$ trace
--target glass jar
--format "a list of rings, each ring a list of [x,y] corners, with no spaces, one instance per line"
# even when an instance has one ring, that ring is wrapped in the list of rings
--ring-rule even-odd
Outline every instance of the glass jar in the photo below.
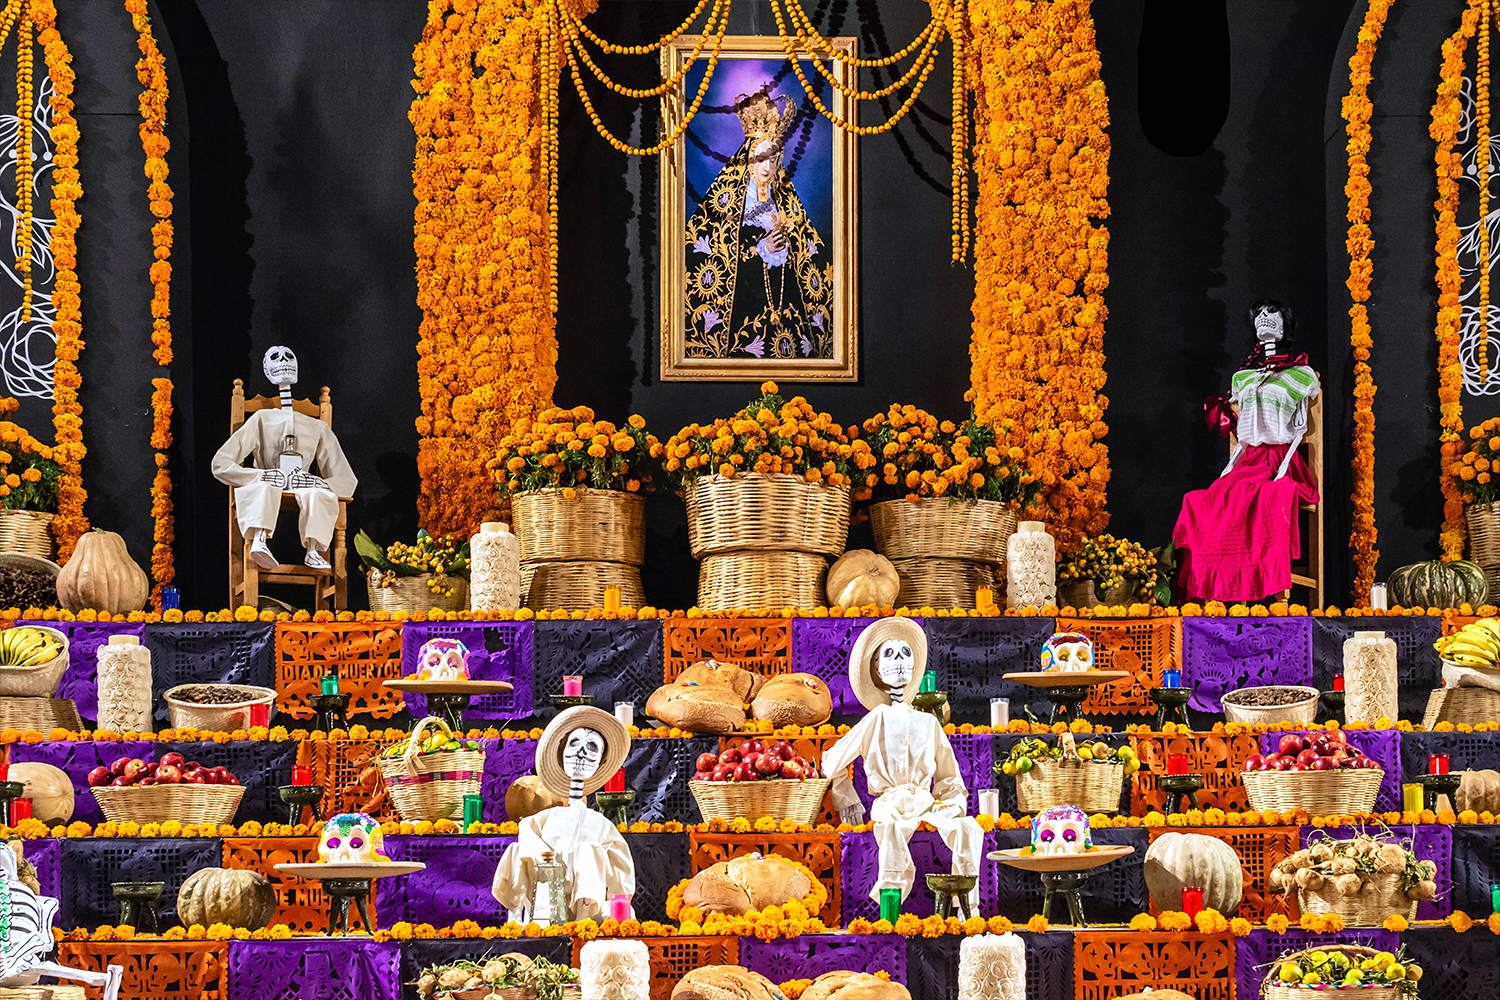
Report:
[[[567,923],[570,919],[566,880],[566,865],[557,859],[552,851],[542,852],[540,863],[534,867],[535,875],[530,917],[532,921],[543,927]]]

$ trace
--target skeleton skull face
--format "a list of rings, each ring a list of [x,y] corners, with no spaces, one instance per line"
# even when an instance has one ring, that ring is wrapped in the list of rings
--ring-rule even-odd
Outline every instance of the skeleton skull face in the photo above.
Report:
[[[390,860],[383,849],[382,834],[378,822],[368,815],[361,813],[348,813],[338,815],[329,820],[325,826],[319,848],[319,860],[324,863],[343,864],[386,862]]]
[[[1280,311],[1268,306],[1263,306],[1256,314],[1254,318],[1254,325],[1257,339],[1263,346],[1270,346],[1281,340],[1284,334],[1284,319]]]
[[[1089,823],[1085,814],[1076,806],[1064,805],[1049,808],[1036,817],[1033,827],[1032,850],[1035,855],[1069,854],[1083,853],[1092,846]]]
[[[565,742],[563,750],[563,769],[570,779],[587,780],[596,774],[605,750],[605,741],[601,734],[590,728],[580,728],[572,731]]]
[[[1054,635],[1045,642],[1041,657],[1042,669],[1063,672],[1080,672],[1094,669],[1094,654],[1093,645],[1088,636],[1075,633],[1059,633]]]
[[[433,639],[424,644],[419,651],[416,678],[439,681],[469,680],[467,664],[468,651],[463,643],[449,639]]]
[[[295,355],[290,348],[278,345],[268,349],[264,356],[263,363],[264,372],[268,380],[279,387],[295,384],[298,379],[298,363]]]
[[[881,682],[889,688],[904,687],[911,682],[914,670],[914,655],[911,647],[905,640],[891,639],[881,644],[876,655],[876,672]]]

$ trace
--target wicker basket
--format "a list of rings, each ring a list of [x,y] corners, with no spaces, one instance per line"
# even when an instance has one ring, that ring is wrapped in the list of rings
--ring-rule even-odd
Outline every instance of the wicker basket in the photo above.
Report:
[[[446,590],[451,587],[452,595],[434,594],[427,585],[434,575],[428,573],[406,577],[395,577],[388,586],[382,586],[383,575],[377,570],[372,570],[368,577],[368,593],[371,610],[377,611],[416,613],[429,611],[435,608],[445,611],[461,611],[468,607],[468,581],[461,577],[444,575],[438,576]]]
[[[1073,581],[1058,584],[1058,603],[1060,607],[1072,607],[1077,609],[1094,607],[1099,603],[1095,595],[1095,585],[1092,579]]]
[[[975,591],[980,588],[997,589],[996,569],[992,564],[945,558],[919,558],[892,561],[900,580],[900,589],[895,606],[914,608],[929,607],[934,608],[975,607]]]
[[[69,641],[66,635],[58,630],[44,626],[25,626],[46,634],[61,644],[60,653],[43,663],[26,666],[0,666],[0,696],[46,698],[53,698],[62,677],[69,665]]]
[[[821,555],[795,551],[746,551],[716,554],[703,559],[699,570],[698,607],[703,610],[775,608],[812,608],[826,603],[824,584],[829,562]]]
[[[211,732],[232,732],[238,729],[249,729],[251,725],[251,706],[259,704],[274,705],[277,695],[275,689],[250,685],[194,683],[173,687],[162,694],[168,705],[170,724],[174,729],[191,728]],[[231,688],[241,695],[240,699],[232,703],[220,704],[202,704],[180,700],[176,695],[186,687],[205,687]]]
[[[615,562],[566,561],[558,562],[523,563],[521,587],[523,606],[536,610],[588,610],[604,606],[604,588],[611,586],[620,587],[620,602],[623,607],[640,608],[645,602],[639,566]]]
[[[523,563],[576,561],[622,563],[638,566],[644,565],[644,500],[639,494],[613,490],[581,489],[572,501],[565,497],[562,488],[521,491],[511,496],[511,506]]]
[[[1128,580],[1124,583],[1110,588],[1098,597],[1098,603],[1106,607],[1127,606],[1134,601],[1138,591],[1138,583],[1133,580]]]
[[[1303,810],[1310,816],[1325,816],[1372,812],[1384,773],[1383,769],[1335,769],[1323,771],[1249,771],[1240,773],[1240,779],[1246,790],[1250,809],[1257,812]]]
[[[730,820],[741,817],[752,821],[766,815],[776,820],[790,819],[801,824],[810,824],[816,819],[832,780],[825,778],[798,780],[774,780],[743,782],[690,780],[689,785],[704,820],[719,818]]]
[[[121,787],[107,786],[90,789],[107,820],[114,822],[158,823],[174,820],[185,825],[200,825],[205,823],[220,825],[232,823],[244,792],[244,786],[181,783]]]
[[[1379,927],[1390,916],[1399,915],[1410,921],[1415,919],[1417,901],[1409,899],[1401,885],[1401,873],[1377,873],[1368,877],[1363,891],[1349,897],[1341,893],[1328,880],[1319,891],[1297,888],[1299,907],[1301,913],[1338,913],[1347,926]]]
[[[1037,814],[1048,808],[1061,805],[1075,805],[1089,815],[1118,812],[1125,772],[1123,763],[1103,762],[1082,759],[1077,756],[1074,737],[1071,732],[1064,732],[1059,739],[1063,755],[1061,759],[1037,760],[1028,772],[1016,775],[1018,804],[1022,813]]]
[[[1320,693],[1316,688],[1294,685],[1279,685],[1236,689],[1221,696],[1221,704],[1226,722],[1234,722],[1252,724],[1268,724],[1279,722],[1311,724],[1316,717]],[[1272,687],[1288,687],[1304,692],[1307,697],[1294,703],[1276,706],[1252,706],[1234,703],[1234,696],[1252,691],[1266,690]]]
[[[1424,728],[1431,732],[1439,722],[1474,725],[1500,720],[1500,691],[1477,687],[1461,686],[1436,689],[1431,692],[1423,721]]]
[[[869,516],[877,551],[892,560],[909,559],[950,559],[999,565],[1005,561],[1008,540],[1017,528],[1018,511],[1015,506],[993,501],[955,500],[944,498],[925,498],[912,502],[900,498],[870,505]]]
[[[0,729],[14,729],[22,732],[33,731],[46,735],[52,728],[60,728],[72,732],[81,732],[84,727],[78,714],[75,703],[70,699],[30,698],[24,697],[0,697]]]
[[[1346,997],[1350,1000],[1396,1000],[1401,993],[1395,985],[1353,986],[1319,985],[1315,987],[1287,984],[1278,981],[1277,974],[1282,962],[1313,950],[1319,950],[1327,953],[1338,952],[1362,960],[1376,954],[1376,949],[1358,945],[1320,943],[1313,949],[1289,953],[1271,962],[1262,984],[1262,994],[1265,1000],[1334,1000],[1338,997]]]
[[[411,734],[404,755],[397,757],[380,757],[379,765],[391,799],[405,822],[416,822],[461,817],[465,794],[479,794],[485,759],[484,751],[460,750],[421,754],[416,752],[421,740],[429,729],[435,729],[448,738],[454,738],[454,734],[442,720],[432,717],[421,719]]]
[[[57,559],[57,546],[50,527],[55,515],[36,511],[0,509],[0,553],[17,553],[52,561]]]
[[[1480,566],[1484,571],[1491,595],[1500,594],[1500,505],[1492,504],[1468,504],[1464,508],[1471,560]]]
[[[694,479],[685,486],[690,548],[694,558],[741,550],[774,551],[789,550],[837,557],[845,551],[850,517],[850,490],[847,485],[831,486],[810,483],[796,475],[747,473],[727,478],[715,474]],[[817,598],[798,607],[812,607],[824,603]]]
[[[57,984],[45,986],[39,985],[15,988],[0,988],[0,1000],[87,1000],[88,994],[83,986]]]

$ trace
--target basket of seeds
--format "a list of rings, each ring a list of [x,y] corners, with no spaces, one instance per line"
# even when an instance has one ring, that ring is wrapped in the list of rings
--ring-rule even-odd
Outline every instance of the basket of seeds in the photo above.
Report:
[[[1226,722],[1254,724],[1268,724],[1277,722],[1312,723],[1316,717],[1320,693],[1316,688],[1301,686],[1274,685],[1241,688],[1226,693],[1220,698]]]
[[[250,685],[206,683],[191,683],[177,686],[166,691],[163,696],[168,704],[170,724],[175,729],[190,728],[213,732],[231,732],[238,729],[248,730],[251,726],[252,706],[260,704],[274,705],[276,694],[275,689]]]

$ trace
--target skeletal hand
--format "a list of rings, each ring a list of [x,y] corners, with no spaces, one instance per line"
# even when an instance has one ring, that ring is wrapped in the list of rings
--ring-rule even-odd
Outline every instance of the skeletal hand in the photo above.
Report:
[[[269,483],[283,490],[286,486],[286,478],[280,470],[263,470],[259,477],[259,481]]]
[[[849,806],[845,807],[840,810],[840,817],[842,822],[857,826],[864,823],[865,819],[865,810],[861,802],[855,802]]]
[[[290,489],[317,489],[330,490],[329,484],[322,478],[300,470],[292,474],[290,481]]]

